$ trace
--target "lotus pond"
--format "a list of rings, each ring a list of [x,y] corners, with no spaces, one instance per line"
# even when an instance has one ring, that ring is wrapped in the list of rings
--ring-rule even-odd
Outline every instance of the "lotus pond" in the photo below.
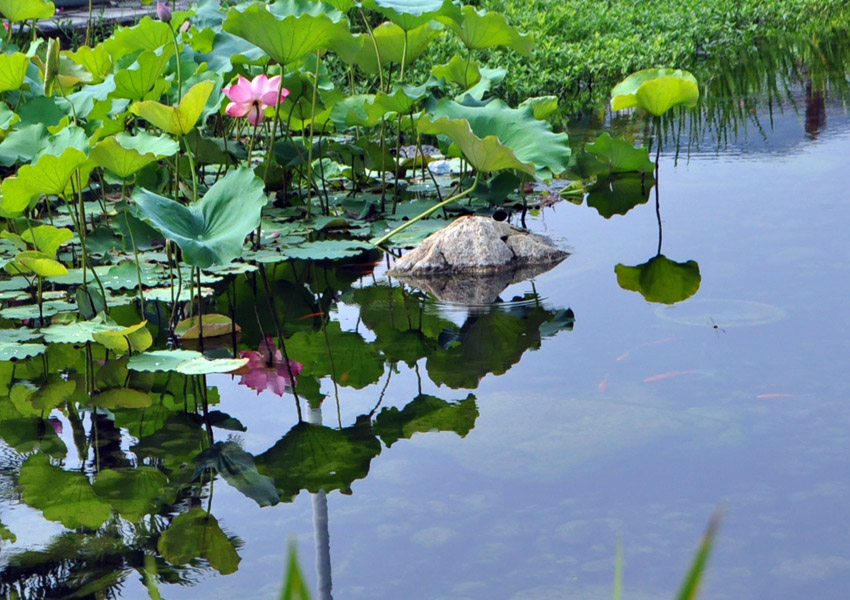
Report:
[[[287,563],[297,554],[312,598],[611,598],[620,565],[624,598],[674,598],[707,522],[718,505],[724,513],[700,598],[839,598],[850,585],[847,519],[850,389],[843,366],[850,344],[846,190],[850,131],[847,37],[782,41],[698,85],[688,72],[651,69],[613,89],[615,114],[600,106],[558,121],[558,97],[536,97],[514,108],[493,98],[506,71],[484,65],[490,47],[527,55],[533,41],[496,15],[444,2],[337,1],[332,6],[295,0],[222,9],[214,2],[119,30],[102,43],[72,51],[31,38],[25,24],[44,17],[51,2],[0,2],[0,12],[10,23],[0,64],[0,217],[0,258],[0,598],[307,598],[296,580],[281,594]],[[523,281],[487,279],[492,302],[465,303],[428,285],[403,283],[386,274],[395,257],[459,214],[492,214],[549,236],[573,254],[554,268]],[[410,80],[432,39],[456,35],[460,52],[426,81]]]

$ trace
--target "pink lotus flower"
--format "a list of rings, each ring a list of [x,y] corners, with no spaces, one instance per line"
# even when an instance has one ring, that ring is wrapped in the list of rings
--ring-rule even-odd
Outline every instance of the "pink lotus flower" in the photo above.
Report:
[[[303,369],[304,365],[295,361],[285,359],[271,337],[267,336],[261,343],[259,351],[242,351],[240,357],[249,359],[248,364],[242,369],[243,373],[239,383],[257,391],[258,395],[262,391],[269,389],[278,396],[283,396],[287,387],[297,384],[296,379]]]
[[[289,95],[289,90],[282,88],[278,97],[278,89],[282,78],[278,75],[268,79],[265,75],[258,75],[250,81],[240,75],[238,83],[223,89],[224,94],[232,101],[226,106],[226,113],[231,116],[236,117],[246,116],[249,123],[256,126],[264,120],[264,111],[266,107],[275,106]]]

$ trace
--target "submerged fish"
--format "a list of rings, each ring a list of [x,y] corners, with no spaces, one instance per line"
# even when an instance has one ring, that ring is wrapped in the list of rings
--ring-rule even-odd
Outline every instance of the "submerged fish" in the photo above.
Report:
[[[685,371],[675,371],[667,372],[651,376],[642,380],[646,383],[660,381],[681,376],[695,374],[699,372],[695,370],[687,370]]]
[[[791,398],[795,398],[799,396],[797,394],[783,393],[763,393],[765,394],[760,394],[755,397],[758,399],[770,399]]]

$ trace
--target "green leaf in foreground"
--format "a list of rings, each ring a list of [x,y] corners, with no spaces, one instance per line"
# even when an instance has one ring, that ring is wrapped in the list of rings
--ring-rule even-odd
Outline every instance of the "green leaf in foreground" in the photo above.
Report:
[[[55,7],[54,3],[47,0],[0,0],[0,13],[7,19],[12,22],[19,22],[34,19],[46,19],[52,17],[55,13]]]
[[[201,200],[187,207],[177,202],[144,189],[137,188],[132,197],[139,209],[140,216],[162,232],[164,236],[178,244],[184,254],[184,260],[189,264],[205,268],[213,264],[225,265],[242,254],[244,238],[259,225],[261,211],[267,200],[262,181],[249,169],[244,167],[230,173],[211,187]]]
[[[478,11],[472,6],[465,6],[461,9],[462,17],[458,20],[454,18],[441,18],[440,21],[447,25],[460,39],[468,49],[482,49],[500,46],[505,46],[515,50],[524,56],[529,56],[534,47],[533,38],[526,34],[522,34],[515,28],[509,25],[504,15],[497,12]]]
[[[722,515],[721,511],[717,510],[712,516],[700,546],[688,573],[677,596],[677,600],[695,600],[697,596],[701,579],[707,565],[708,560],[717,532],[719,528]]]
[[[691,297],[698,291],[701,280],[698,263],[692,260],[682,263],[675,262],[662,255],[658,255],[647,262],[636,266],[616,265],[615,270],[620,287],[627,290],[639,292],[647,301],[668,304],[673,304]]]

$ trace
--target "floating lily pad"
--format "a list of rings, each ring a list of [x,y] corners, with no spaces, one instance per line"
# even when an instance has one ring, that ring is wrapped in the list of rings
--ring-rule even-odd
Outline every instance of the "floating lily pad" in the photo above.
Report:
[[[0,310],[0,317],[14,320],[37,319],[42,315],[46,317],[66,312],[76,312],[77,308],[76,305],[65,301],[56,300],[44,302],[40,312],[38,304],[22,306],[10,307]]]
[[[202,357],[201,353],[196,351],[179,349],[180,350],[161,350],[142,353],[133,355],[129,360],[127,366],[128,369],[137,371],[156,372],[173,371],[182,363]]]
[[[375,248],[370,244],[354,240],[324,240],[305,244],[295,247],[284,249],[284,258],[290,258],[304,260],[333,260],[360,255],[365,251]]]
[[[10,342],[4,341],[0,343],[0,361],[19,360],[42,354],[47,349],[44,344],[36,343],[30,343]]]
[[[639,292],[647,301],[668,304],[672,304],[687,299],[698,291],[701,280],[698,263],[692,260],[682,263],[675,262],[662,255],[654,257],[647,262],[636,266],[616,265],[615,269],[618,283],[623,289]]]

